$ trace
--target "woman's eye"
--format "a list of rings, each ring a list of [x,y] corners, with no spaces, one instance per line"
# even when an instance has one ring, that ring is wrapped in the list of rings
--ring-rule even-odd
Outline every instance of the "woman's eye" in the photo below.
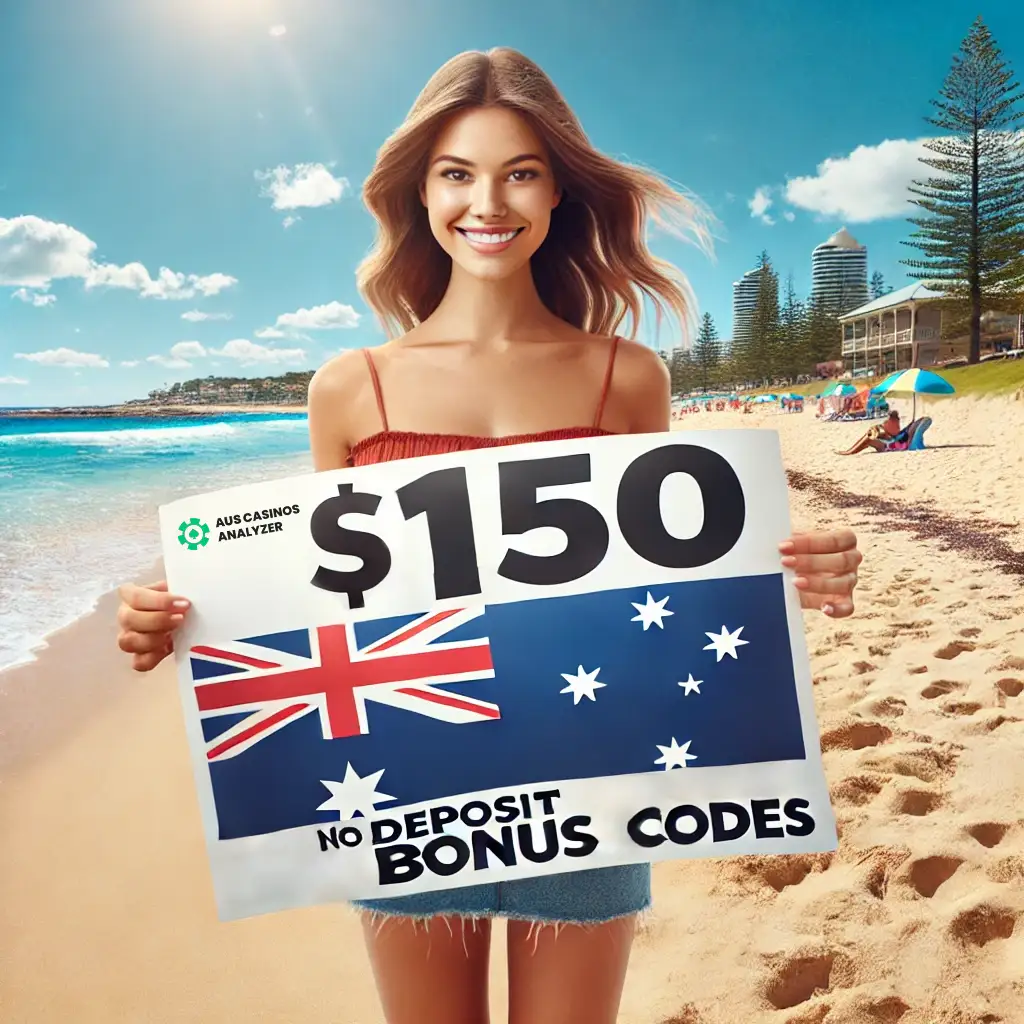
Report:
[[[465,181],[468,176],[465,170],[457,168],[450,168],[441,172],[441,176],[449,180],[458,182]]]
[[[531,169],[520,169],[512,172],[511,176],[514,181],[522,182],[536,178],[538,175],[536,171]]]

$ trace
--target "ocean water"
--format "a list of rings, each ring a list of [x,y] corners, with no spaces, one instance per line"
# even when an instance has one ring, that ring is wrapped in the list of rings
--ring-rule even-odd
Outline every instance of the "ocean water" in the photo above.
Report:
[[[133,418],[30,419],[8,416],[0,408],[0,669],[32,659],[44,637],[89,612],[102,594],[151,567],[160,555],[157,506],[171,499],[239,484],[311,472],[306,416],[294,414],[228,414],[216,417],[145,420]]]

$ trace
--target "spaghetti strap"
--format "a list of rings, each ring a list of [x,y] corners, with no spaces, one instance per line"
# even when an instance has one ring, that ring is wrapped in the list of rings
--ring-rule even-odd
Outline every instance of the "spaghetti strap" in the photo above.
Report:
[[[377,370],[369,349],[362,349],[363,353],[366,360],[374,391],[377,405],[382,424],[382,429],[385,433],[389,430],[383,397]]]
[[[613,338],[611,346],[605,375],[596,411],[593,425],[595,429],[600,428],[602,418],[613,374],[615,359],[620,338],[616,334]]]

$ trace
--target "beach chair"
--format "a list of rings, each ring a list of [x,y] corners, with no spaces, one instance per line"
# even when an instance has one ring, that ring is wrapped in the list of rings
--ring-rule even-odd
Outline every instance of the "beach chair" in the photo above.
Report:
[[[893,439],[892,446],[887,446],[884,450],[885,452],[898,451],[913,451],[925,449],[924,434],[931,425],[933,420],[929,417],[922,417],[908,423]]]

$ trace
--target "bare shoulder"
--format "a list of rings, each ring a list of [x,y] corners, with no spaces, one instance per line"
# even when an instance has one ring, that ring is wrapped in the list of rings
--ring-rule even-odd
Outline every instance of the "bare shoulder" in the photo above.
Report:
[[[316,469],[336,468],[344,464],[348,451],[354,442],[380,428],[372,381],[365,356],[360,350],[349,350],[334,357],[320,367],[310,381],[308,392],[308,415],[311,447]]]
[[[620,339],[617,353],[615,370],[616,386],[626,393],[639,393],[646,395],[667,393],[670,377],[667,365],[663,357],[656,351],[640,343],[626,339]]]
[[[324,363],[314,374],[309,385],[309,406],[333,405],[338,402],[347,402],[358,397],[359,393],[369,385],[367,362],[361,350],[350,350],[343,352]]]

